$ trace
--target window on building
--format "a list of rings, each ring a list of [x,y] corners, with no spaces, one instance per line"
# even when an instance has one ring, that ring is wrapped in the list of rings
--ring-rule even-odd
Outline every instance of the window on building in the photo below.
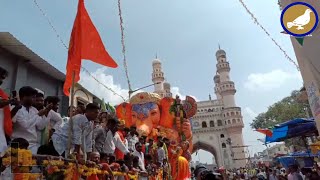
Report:
[[[225,137],[224,134],[221,134],[220,137],[223,138]]]
[[[207,128],[207,124],[204,120],[204,122],[202,122],[202,128]]]
[[[233,124],[237,122],[236,121],[235,119],[232,119],[232,122]]]
[[[236,114],[233,112],[231,112],[231,116],[234,116]]]
[[[228,120],[228,124],[231,124],[231,122],[232,121]]]
[[[222,148],[226,148],[226,144],[224,143],[222,143]]]
[[[222,120],[218,120],[217,122],[218,126],[223,126]]]
[[[227,116],[229,116],[229,113],[227,113]]]
[[[240,123],[240,119],[237,119],[238,123]]]
[[[210,121],[210,127],[214,127],[214,121]]]

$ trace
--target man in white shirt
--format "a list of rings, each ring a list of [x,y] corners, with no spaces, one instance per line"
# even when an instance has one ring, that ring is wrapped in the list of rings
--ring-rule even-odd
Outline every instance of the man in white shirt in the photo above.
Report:
[[[46,105],[46,106],[50,104],[52,105],[52,108],[49,112],[47,117],[49,120],[49,122],[44,130],[40,131],[38,131],[38,137],[40,145],[41,145],[38,150],[38,154],[47,155],[59,156],[54,149],[53,146],[51,139],[53,132],[61,126],[62,126],[62,119],[61,115],[57,112],[59,108],[59,104],[60,100],[58,97],[54,96],[48,96],[44,101],[44,105]],[[40,106],[40,98],[36,98],[38,99],[39,108]]]
[[[146,171],[145,164],[144,153],[142,151],[142,144],[139,142],[138,141],[135,145],[135,149],[136,149],[133,153],[132,155],[138,157],[139,159],[139,167],[141,172],[139,174],[139,180],[146,180],[148,179]]]
[[[163,161],[165,158],[165,151],[163,147],[164,146],[164,142],[163,141],[159,141],[158,144],[158,148],[157,152],[158,156],[158,163],[160,163],[161,167],[163,165]]]
[[[297,165],[291,165],[289,168],[290,174],[288,176],[288,180],[303,180],[302,176],[300,174],[298,169],[299,169]]]
[[[74,149],[74,152],[77,153],[78,157],[76,158],[80,159],[81,156],[80,151],[81,147],[83,153],[88,153],[92,152],[93,138],[93,122],[97,117],[99,113],[99,109],[101,109],[96,105],[91,103],[86,106],[85,114],[84,115],[80,114],[77,115],[72,117],[73,127],[72,126],[73,131],[72,134],[71,149]],[[69,120],[67,124],[66,122],[62,127],[56,129],[52,136],[52,139],[53,145],[58,154],[61,155],[66,152],[67,152],[68,148],[69,132],[71,124]],[[83,155],[86,156],[86,154]]]
[[[36,154],[38,149],[40,145],[38,140],[38,136],[37,131],[42,130],[45,128],[49,121],[47,117],[46,117],[51,109],[51,106],[49,106],[44,109],[40,111],[39,111],[35,108],[32,106],[35,96],[37,93],[37,91],[31,87],[27,86],[26,87],[22,87],[19,91],[19,96],[22,104],[23,105],[17,108],[20,108],[15,115],[12,120],[13,122],[13,130],[12,139],[18,138],[22,138],[26,139],[29,143],[29,150],[31,150],[33,154]]]
[[[48,96],[45,100],[45,105],[52,104],[52,109],[49,111],[48,116],[49,122],[45,130],[42,131],[41,134],[42,139],[41,140],[42,145],[44,144],[48,144],[54,131],[60,127],[62,123],[62,119],[61,115],[57,112],[59,108],[59,104],[60,100],[58,97],[54,96]]]
[[[278,180],[277,171],[275,170],[270,169],[269,174],[269,180]]]
[[[130,128],[130,132],[127,137],[128,145],[130,151],[133,152],[135,151],[135,144],[140,141],[139,140],[139,139],[137,135],[136,135],[137,133],[136,128],[137,127],[133,126],[131,127]]]
[[[117,148],[123,153],[126,155],[126,154],[130,153],[126,146],[125,145],[122,141],[118,133],[117,134],[118,129],[119,121],[115,119],[110,119],[108,120],[107,129],[100,129],[100,133],[97,133],[97,135],[95,139],[100,138],[105,138],[102,151],[107,154],[114,154],[116,148]]]

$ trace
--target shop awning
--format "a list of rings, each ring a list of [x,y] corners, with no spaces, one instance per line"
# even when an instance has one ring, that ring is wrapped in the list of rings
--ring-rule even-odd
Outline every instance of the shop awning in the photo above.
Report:
[[[266,142],[266,144],[274,142],[281,142],[281,141],[295,137],[304,136],[310,136],[318,133],[314,119],[312,118],[308,119],[298,118],[276,125],[272,130],[272,137],[266,136],[265,144]]]

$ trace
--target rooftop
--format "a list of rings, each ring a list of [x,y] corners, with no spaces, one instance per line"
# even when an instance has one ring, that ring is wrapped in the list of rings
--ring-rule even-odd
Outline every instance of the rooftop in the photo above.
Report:
[[[7,50],[8,51],[27,60],[30,64],[44,73],[56,79],[63,81],[65,80],[65,74],[60,71],[54,67],[45,60],[35,53],[25,45],[18,40],[11,34],[8,32],[0,32],[0,46]]]
[[[1,47],[15,55],[22,57],[26,60],[34,67],[38,69],[42,72],[50,76],[63,82],[65,81],[65,74],[60,71],[50,64],[45,60],[35,53],[24,44],[14,37],[11,33],[7,32],[0,32],[0,47]],[[94,97],[98,98],[81,85],[78,82],[77,86],[81,88],[85,91],[87,92]]]

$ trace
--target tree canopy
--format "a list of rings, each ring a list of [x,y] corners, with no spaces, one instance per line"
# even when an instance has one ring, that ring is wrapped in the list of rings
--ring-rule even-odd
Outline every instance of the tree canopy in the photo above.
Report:
[[[252,128],[256,129],[261,128],[270,128],[277,124],[296,118],[306,118],[307,116],[307,112],[310,113],[310,108],[308,102],[301,102],[298,97],[300,96],[302,92],[296,90],[292,92],[290,96],[286,97],[270,106],[266,112],[261,113],[256,117],[255,118],[251,124],[250,124]]]

